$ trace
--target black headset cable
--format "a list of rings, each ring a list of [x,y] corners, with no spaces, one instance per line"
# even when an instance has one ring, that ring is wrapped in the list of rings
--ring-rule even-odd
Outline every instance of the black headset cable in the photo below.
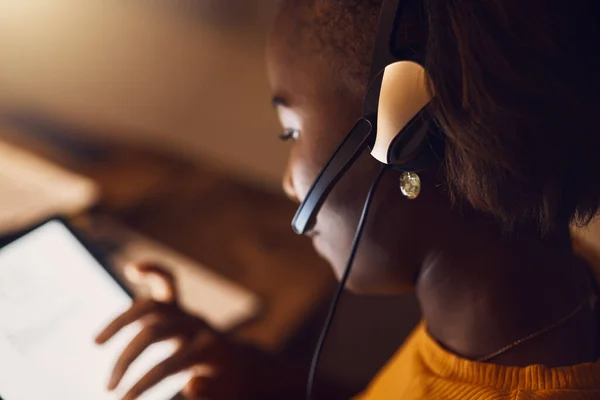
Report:
[[[374,194],[379,183],[384,174],[390,167],[389,165],[382,165],[382,166],[372,183],[366,197],[361,216],[356,230],[347,264],[329,309],[327,317],[325,321],[314,352],[310,368],[306,392],[306,400],[312,400],[316,374],[320,356],[332,324],[338,304],[351,271],[361,237],[363,232]]]

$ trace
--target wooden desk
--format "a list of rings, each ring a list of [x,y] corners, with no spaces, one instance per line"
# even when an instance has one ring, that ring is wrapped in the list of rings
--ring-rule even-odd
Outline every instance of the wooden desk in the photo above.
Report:
[[[309,241],[294,234],[289,224],[297,206],[278,193],[273,193],[248,185],[212,168],[155,151],[108,144],[99,144],[90,148],[103,150],[95,156],[79,157],[52,146],[31,140],[16,132],[5,129],[2,137],[27,148],[68,168],[91,178],[98,183],[103,193],[101,202],[92,214],[107,214],[129,227],[153,238],[252,290],[264,299],[266,308],[263,317],[240,330],[241,337],[269,350],[278,350],[299,330],[318,304],[330,291],[334,282],[328,266],[316,256]]]

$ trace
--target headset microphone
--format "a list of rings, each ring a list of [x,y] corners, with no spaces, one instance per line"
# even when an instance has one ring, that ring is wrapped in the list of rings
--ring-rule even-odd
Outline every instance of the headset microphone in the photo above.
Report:
[[[350,273],[375,190],[385,171],[392,169],[408,172],[419,172],[439,164],[443,151],[443,138],[430,112],[429,103],[431,96],[427,86],[422,51],[416,50],[418,46],[406,46],[396,50],[395,42],[402,13],[401,1],[405,4],[407,0],[384,0],[381,8],[377,35],[375,43],[368,88],[363,103],[363,114],[338,147],[318,175],[298,209],[292,223],[293,230],[300,235],[313,229],[318,212],[336,184],[364,152],[368,148],[375,159],[382,163],[382,168],[375,178],[367,195],[345,270],[331,305],[312,360],[307,388],[307,399],[311,399],[319,357],[333,319],[338,302]]]
[[[401,17],[400,0],[385,0],[382,7],[379,25],[368,88],[363,105],[363,114],[330,158],[315,180],[297,211],[292,223],[293,230],[300,235],[312,229],[318,212],[335,185],[367,148],[371,149],[371,155],[383,164],[393,165],[395,169],[406,171],[418,171],[427,169],[439,161],[443,148],[443,143],[435,122],[431,116],[428,105],[430,96],[426,83],[423,57],[410,46],[399,50],[394,50],[396,23]]]

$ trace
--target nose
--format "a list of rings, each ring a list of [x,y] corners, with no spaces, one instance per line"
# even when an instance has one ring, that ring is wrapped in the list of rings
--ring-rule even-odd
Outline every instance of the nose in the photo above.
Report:
[[[283,177],[282,184],[283,190],[287,197],[296,203],[301,203],[296,193],[291,172],[289,165],[286,169]]]

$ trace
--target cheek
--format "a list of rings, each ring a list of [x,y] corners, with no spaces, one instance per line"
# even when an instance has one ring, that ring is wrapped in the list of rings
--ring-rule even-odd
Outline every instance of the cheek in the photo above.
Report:
[[[348,289],[354,292],[368,294],[393,294],[405,292],[413,287],[415,274],[419,267],[417,245],[413,242],[417,236],[413,218],[420,210],[415,209],[414,204],[403,198],[396,188],[396,179],[390,175],[378,188],[359,247],[348,284]],[[363,190],[352,191],[352,197],[342,199],[336,195],[335,191],[325,204],[319,216],[318,227],[319,235],[313,239],[316,251],[332,265],[335,275],[339,278],[344,272],[370,180],[366,179],[362,182]],[[354,174],[350,173],[346,176],[347,181],[341,181],[337,193],[356,182],[354,178],[359,179],[355,169]]]
[[[409,203],[402,198],[396,179],[389,176],[378,190],[379,204],[373,208],[357,256],[349,283],[349,288],[358,292],[383,293],[397,293],[411,286],[415,268],[413,249],[414,247],[407,236],[414,226],[412,222],[414,211]],[[313,240],[316,251],[331,264],[336,276],[340,277],[344,271],[357,225],[368,189],[381,165],[366,152],[337,184],[318,214],[315,229],[318,234]],[[317,176],[355,121],[353,116],[333,118],[336,113],[316,118],[314,113],[310,119],[303,116],[302,134],[291,150],[288,172],[295,194],[300,201],[304,199]]]
[[[310,124],[305,124],[301,130],[301,137],[294,145],[291,151],[288,169],[296,194],[299,200],[303,200],[323,167],[327,162],[343,138],[346,132],[343,128],[329,128],[324,125],[312,128]]]
[[[423,215],[423,211],[419,204],[405,199],[398,188],[396,173],[390,171],[378,188],[359,247],[349,282],[349,289],[360,293],[387,294],[404,292],[412,287],[414,278],[419,267],[417,238],[421,237],[418,221]],[[343,274],[368,189],[381,164],[365,153],[359,161],[340,181],[324,204],[317,218],[317,227],[318,235],[313,240],[316,251],[329,262],[338,278]]]

